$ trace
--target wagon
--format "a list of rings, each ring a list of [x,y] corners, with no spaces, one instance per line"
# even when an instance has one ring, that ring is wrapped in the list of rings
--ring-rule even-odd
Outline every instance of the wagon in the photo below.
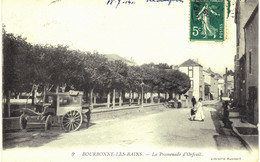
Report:
[[[90,119],[90,114],[91,112],[89,108],[83,109],[82,104],[82,99],[83,93],[76,91],[69,91],[71,92],[57,93],[48,93],[45,98],[45,101],[41,105],[37,105],[34,110],[27,108],[22,109],[23,113],[20,117],[20,128],[23,130],[29,128],[36,128],[40,127],[45,129],[45,131],[50,130],[52,125],[60,125],[66,132],[75,131],[79,129],[84,121],[86,121],[88,127]]]

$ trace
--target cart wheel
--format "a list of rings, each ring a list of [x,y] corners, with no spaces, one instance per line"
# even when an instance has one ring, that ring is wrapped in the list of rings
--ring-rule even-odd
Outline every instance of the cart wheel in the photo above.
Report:
[[[74,131],[78,130],[82,123],[82,115],[79,111],[75,110],[74,110],[67,112],[62,118],[62,123],[61,121],[62,127],[66,132],[72,131]]]
[[[22,130],[26,129],[27,124],[27,120],[25,115],[23,113],[20,117],[19,121],[20,129]]]
[[[52,116],[50,115],[48,115],[45,122],[45,131],[46,131],[50,130],[52,123]]]

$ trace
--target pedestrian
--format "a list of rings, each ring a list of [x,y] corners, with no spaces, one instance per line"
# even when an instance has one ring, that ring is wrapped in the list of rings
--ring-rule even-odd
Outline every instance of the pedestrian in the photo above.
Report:
[[[205,116],[204,115],[202,104],[202,98],[199,98],[198,102],[196,106],[196,108],[197,112],[196,110],[195,120],[204,121]]]
[[[87,123],[86,126],[88,128],[90,123],[91,115],[91,111],[93,108],[93,107],[89,105],[88,107],[84,107],[84,109],[86,109],[85,113],[82,113],[83,117],[83,121]]]
[[[195,108],[191,108],[191,113],[190,120],[193,121],[195,120],[196,110]]]
[[[191,100],[193,108],[195,108],[196,102],[196,100],[194,96],[193,96]]]
[[[210,95],[210,100],[213,100],[213,96],[211,92]]]
[[[223,118],[222,120],[224,124],[225,129],[226,128],[231,128],[232,126],[232,124],[233,122],[229,120],[229,102],[228,101],[224,101],[223,104],[223,110],[224,108],[223,114]]]

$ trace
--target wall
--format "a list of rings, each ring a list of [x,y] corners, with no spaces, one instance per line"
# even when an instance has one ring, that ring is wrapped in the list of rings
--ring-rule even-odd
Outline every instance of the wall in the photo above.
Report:
[[[249,24],[245,27],[245,43],[246,61],[246,97],[248,103],[251,98],[252,100],[252,97],[249,97],[249,87],[256,87],[258,91],[258,10],[257,13],[251,18],[253,18]],[[254,117],[253,118],[251,122],[254,122],[252,123],[257,124],[258,122],[258,103],[256,98],[252,104],[254,104],[254,108],[252,114],[251,111],[248,105],[247,106],[247,114],[248,112],[250,118]],[[251,65],[250,62],[250,52],[251,54]],[[250,70],[250,65],[251,67],[251,73]]]
[[[200,66],[193,66],[193,77],[190,77],[190,80],[193,80],[193,88],[190,89],[187,93],[187,94],[192,93],[192,94],[196,99],[197,101],[200,98],[204,99],[204,85],[203,68]],[[179,70],[184,73],[188,75],[188,67],[180,67]],[[191,95],[190,97],[192,97]]]
[[[239,25],[237,27],[238,32],[239,36],[237,37],[239,40],[239,46],[238,48],[239,60],[245,52],[245,41],[244,32],[243,28],[246,23],[251,15],[252,13],[252,12],[256,6],[256,5],[258,2],[258,0],[240,0],[239,9],[239,13],[238,17],[239,21]]]
[[[240,101],[243,94],[241,93],[244,93],[240,90],[243,89],[240,81],[242,75],[240,74],[241,72],[240,70],[241,66],[242,66],[242,69],[244,65],[241,65],[240,66],[240,61],[239,61],[245,53],[245,42],[244,29],[243,29],[245,25],[252,13],[254,9],[258,3],[258,0],[237,0],[236,5],[236,21],[235,19],[237,26],[237,50],[235,58],[235,68],[234,66],[235,72],[235,81],[234,79],[235,85],[235,98],[238,99],[238,103],[241,105],[245,104],[244,103],[244,101]]]

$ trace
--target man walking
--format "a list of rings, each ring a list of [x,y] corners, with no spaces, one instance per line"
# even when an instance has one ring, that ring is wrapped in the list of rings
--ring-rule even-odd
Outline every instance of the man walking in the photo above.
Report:
[[[194,96],[193,96],[191,100],[193,108],[195,108],[196,100]]]

